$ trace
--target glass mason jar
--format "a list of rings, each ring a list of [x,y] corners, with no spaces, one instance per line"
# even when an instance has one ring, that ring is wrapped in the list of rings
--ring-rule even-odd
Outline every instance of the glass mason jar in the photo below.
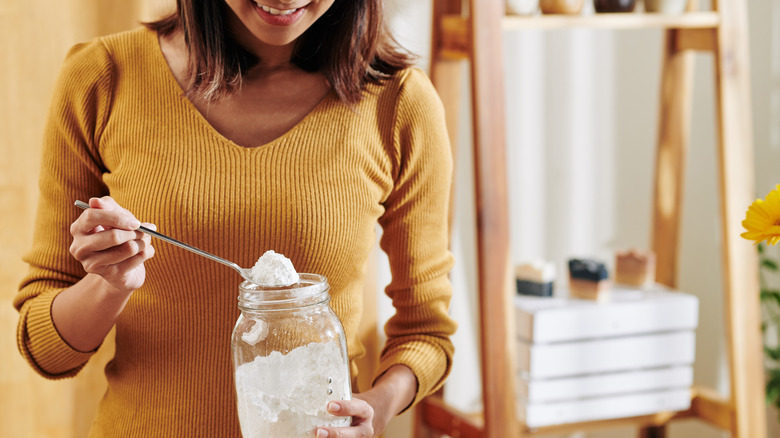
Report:
[[[340,321],[329,306],[329,286],[325,277],[313,274],[300,274],[300,281],[292,286],[267,288],[248,282],[239,285],[239,308],[241,312],[233,331],[231,343],[240,427],[244,438],[277,437],[313,437],[318,426],[342,427],[351,425],[351,418],[334,416],[326,412],[327,402],[334,400],[348,400],[352,397],[345,335]]]

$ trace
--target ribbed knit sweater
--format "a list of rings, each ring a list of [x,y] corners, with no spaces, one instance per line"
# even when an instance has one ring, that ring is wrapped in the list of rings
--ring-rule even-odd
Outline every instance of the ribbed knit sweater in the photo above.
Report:
[[[323,274],[331,283],[331,306],[344,325],[353,377],[358,373],[353,360],[365,352],[358,339],[366,261],[377,239],[377,222],[382,226],[380,245],[388,256],[393,281],[385,289],[397,311],[385,327],[387,343],[381,354],[377,377],[394,364],[407,364],[419,381],[415,402],[439,387],[449,371],[453,350],[449,337],[456,328],[448,313],[451,289],[447,276],[454,263],[448,248],[447,217],[452,160],[440,102],[425,74],[416,69],[406,69],[379,85],[369,85],[361,102],[350,109],[331,92],[299,123],[277,139],[256,148],[241,147],[218,133],[186,98],[163,57],[156,34],[143,28],[75,46],[68,55],[55,91],[45,133],[38,212],[33,245],[25,260],[31,265],[13,305],[21,312],[17,335],[20,351],[37,372],[52,379],[74,376],[94,352],[77,352],[59,336],[49,312],[54,296],[86,275],[81,266],[69,253],[69,227],[82,211],[72,205],[74,200],[109,195],[143,222],[155,223],[159,231],[249,268],[269,248],[290,257],[298,271]],[[239,276],[231,269],[168,244],[155,241],[156,255],[146,263],[146,283],[134,292],[116,323],[116,354],[105,370],[108,386],[90,434],[95,437],[239,437],[230,349],[231,332],[239,314],[237,299]]]

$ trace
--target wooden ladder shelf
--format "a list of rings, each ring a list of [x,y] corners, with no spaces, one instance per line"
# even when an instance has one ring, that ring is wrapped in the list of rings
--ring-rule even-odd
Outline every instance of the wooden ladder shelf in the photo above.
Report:
[[[599,14],[588,16],[555,16],[515,17],[505,16],[503,0],[470,0],[467,15],[460,0],[434,0],[431,76],[447,111],[449,135],[455,144],[463,60],[470,62],[477,223],[478,293],[480,306],[481,372],[484,412],[476,415],[459,412],[446,404],[440,395],[426,398],[416,409],[415,436],[419,438],[436,436],[505,438],[538,436],[629,425],[639,426],[641,437],[666,437],[665,425],[675,418],[699,418],[739,438],[766,438],[766,430],[757,255],[752,245],[740,238],[742,215],[755,196],[754,192],[746,0],[713,0],[713,11],[696,12],[696,0],[690,0],[689,11],[676,17],[653,14]],[[508,352],[508,336],[510,265],[502,48],[502,31],[519,29],[558,29],[576,27],[608,29],[660,28],[665,30],[664,60],[661,75],[660,119],[656,164],[652,248],[657,256],[657,281],[672,287],[676,286],[681,210],[681,197],[689,130],[694,50],[714,53],[717,106],[717,124],[725,311],[724,326],[730,377],[730,398],[724,398],[712,389],[694,387],[690,410],[638,417],[581,423],[530,430],[517,420],[515,396],[513,390],[515,377]]]

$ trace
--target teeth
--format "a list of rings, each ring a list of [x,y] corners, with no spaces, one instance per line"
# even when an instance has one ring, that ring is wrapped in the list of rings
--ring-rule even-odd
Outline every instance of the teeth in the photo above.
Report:
[[[289,15],[295,12],[298,8],[295,9],[281,10],[273,8],[260,4],[257,5],[266,12],[270,13],[272,15]]]

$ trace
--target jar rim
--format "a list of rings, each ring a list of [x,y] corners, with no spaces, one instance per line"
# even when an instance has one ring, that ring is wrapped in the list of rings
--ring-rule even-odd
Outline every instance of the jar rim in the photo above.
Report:
[[[293,285],[280,287],[281,286],[266,287],[247,281],[242,282],[239,286],[239,305],[255,309],[267,306],[277,307],[282,306],[297,307],[312,304],[312,298],[317,297],[316,301],[329,299],[328,293],[329,289],[327,278],[319,274],[301,273],[299,281]]]

